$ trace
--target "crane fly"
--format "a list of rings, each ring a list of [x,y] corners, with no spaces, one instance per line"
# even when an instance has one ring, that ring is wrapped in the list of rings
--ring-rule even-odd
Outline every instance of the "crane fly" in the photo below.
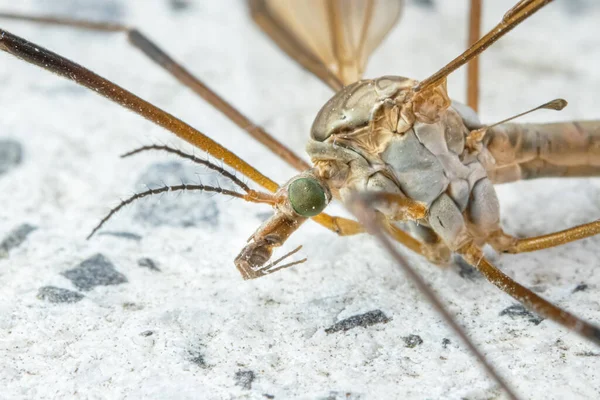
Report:
[[[543,249],[594,235],[600,230],[597,222],[541,237],[517,240],[500,229],[496,197],[490,184],[546,176],[588,176],[597,173],[595,165],[543,162],[530,155],[536,146],[513,148],[512,138],[536,134],[541,129],[561,145],[562,150],[581,154],[590,149],[574,148],[561,135],[570,128],[594,139],[594,124],[568,123],[524,128],[516,124],[482,125],[471,110],[450,102],[446,88],[446,77],[545,5],[551,1],[520,1],[506,14],[499,24],[463,54],[431,76],[420,81],[396,76],[390,76],[347,84],[325,105],[315,120],[308,149],[314,165],[307,169],[291,151],[281,149],[276,153],[303,172],[280,186],[227,149],[180,120],[75,63],[6,31],[0,33],[0,49],[72,80],[97,92],[172,132],[238,171],[267,191],[256,190],[220,166],[165,146],[148,146],[129,152],[127,156],[150,150],[162,150],[204,165],[216,171],[237,186],[238,191],[203,185],[182,184],[140,193],[123,202],[105,218],[92,234],[120,208],[142,197],[168,191],[209,191],[273,206],[276,212],[252,237],[235,262],[244,279],[257,278],[305,261],[284,261],[297,250],[271,261],[273,250],[278,247],[309,218],[342,235],[360,234],[367,230],[375,235],[401,265],[409,267],[382,232],[433,262],[445,263],[451,251],[460,254],[491,282],[542,316],[573,330],[595,343],[600,343],[600,331],[594,326],[558,308],[514,281],[492,265],[482,253],[481,246],[487,243],[502,252],[516,253]],[[475,169],[457,177],[467,183],[444,182],[441,189],[435,188],[441,178],[435,175],[424,185],[423,176],[411,174],[410,165],[387,151],[397,145],[404,155],[409,137],[416,155],[421,156],[419,146],[424,146],[436,156],[425,137],[439,137],[440,128],[445,141],[455,154],[442,154],[445,159],[462,157],[457,170],[471,165]],[[207,89],[138,31],[122,26],[101,24],[87,28],[126,32],[131,42],[197,92]],[[516,397],[471,344],[461,330],[418,277],[408,270],[415,282],[479,358],[488,371],[511,397]],[[360,222],[324,214],[323,210],[332,199],[342,200],[353,212]],[[332,73],[342,82],[349,80],[346,69],[340,67]],[[540,108],[561,109],[566,104],[559,100],[546,103]],[[407,222],[414,236],[397,227],[396,222]],[[237,125],[257,127],[247,119]],[[215,103],[227,104],[222,99],[215,97]]]

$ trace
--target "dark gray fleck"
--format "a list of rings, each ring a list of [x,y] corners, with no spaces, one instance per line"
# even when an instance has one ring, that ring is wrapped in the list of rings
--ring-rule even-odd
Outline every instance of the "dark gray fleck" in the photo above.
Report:
[[[92,0],[68,0],[54,1],[36,0],[37,5],[36,9],[50,14],[63,15],[67,15],[76,18],[90,19],[99,21],[116,22],[124,16],[125,12],[124,8],[125,2],[114,0],[106,0],[102,1]]]
[[[513,319],[518,318],[523,318],[527,320],[535,325],[539,325],[544,319],[528,310],[521,304],[515,304],[508,307],[500,312],[499,316],[509,316]]]
[[[140,335],[144,337],[148,337],[153,335],[154,333],[154,332],[150,330],[147,330],[140,333]]]
[[[411,334],[409,335],[403,338],[403,339],[405,343],[405,347],[410,348],[414,348],[419,345],[423,343],[423,341],[421,337],[417,335]]]
[[[588,289],[590,287],[587,284],[583,283],[582,283],[578,285],[573,289],[573,293],[581,291],[584,291]]]
[[[126,276],[116,270],[111,262],[101,254],[97,254],[80,263],[77,267],[63,272],[62,275],[69,279],[80,290],[88,291],[97,286],[117,285],[128,282]]]
[[[20,143],[14,140],[8,139],[0,139],[0,175],[4,174],[18,165],[22,162],[22,147]]]
[[[183,11],[187,9],[191,6],[191,2],[188,0],[169,0],[169,4],[170,8],[174,11]]]
[[[587,12],[590,12],[592,8],[597,7],[598,5],[596,0],[567,0],[559,3],[563,6],[563,8],[567,11],[568,15],[575,16],[580,16]]]
[[[435,5],[435,4],[434,0],[412,0],[412,2],[418,6],[429,8],[433,8]]]
[[[576,356],[585,357],[599,357],[600,355],[600,353],[596,352],[588,351],[583,351],[585,352],[581,352],[575,353]]]
[[[236,386],[241,386],[243,389],[250,390],[252,386],[252,384],[255,379],[255,374],[253,371],[249,370],[241,370],[236,372],[234,377]]]
[[[600,340],[600,328],[598,328],[594,327],[593,329],[592,327],[592,335],[595,339]]]
[[[133,302],[126,302],[122,304],[122,306],[124,310],[133,311],[138,311],[143,309],[144,307],[143,305]]]
[[[459,267],[459,276],[467,280],[473,281],[477,279],[482,277],[481,273],[475,268],[468,263],[460,256],[456,255],[453,259],[455,264]]]
[[[219,210],[216,202],[213,198],[214,194],[196,191],[186,193],[182,192],[161,194],[140,200],[136,202],[135,218],[153,226],[171,226],[180,227],[203,226],[217,226],[219,222]],[[178,162],[168,162],[166,163],[158,163],[151,166],[142,174],[136,185],[136,192],[159,188],[166,185],[197,184],[201,182],[208,185],[221,185],[226,188],[224,179],[217,180],[217,173],[205,173],[205,169],[195,165],[186,166]],[[197,175],[197,171],[203,174]]]
[[[270,394],[264,393],[265,394],[261,395],[267,399],[271,399],[269,400],[275,399],[275,396]]]
[[[75,303],[83,299],[85,296],[77,292],[66,289],[51,286],[40,287],[37,296],[38,299],[47,301],[51,303]]]
[[[150,269],[150,270],[159,272],[161,271],[156,262],[153,260],[149,258],[141,258],[139,259],[138,260],[138,265],[145,268]]]
[[[142,238],[142,236],[134,233],[129,232],[113,231],[103,231],[96,234],[99,235],[104,235],[117,237],[131,240],[140,241]]]
[[[200,352],[199,350],[191,350],[189,353],[190,356],[189,361],[190,361],[198,366],[202,368],[208,368],[208,366],[206,362],[205,361],[204,357]]]
[[[443,348],[445,349],[450,345],[451,341],[449,339],[445,338],[443,338],[442,343]]]
[[[329,334],[341,331],[346,331],[352,329],[356,327],[367,327],[376,324],[389,322],[391,320],[380,310],[374,310],[366,313],[349,317],[336,323],[324,331]]]
[[[18,247],[24,242],[29,234],[38,228],[34,226],[26,223],[18,226],[9,232],[5,237],[0,244],[0,259],[8,256],[9,251]]]
[[[322,400],[358,400],[362,397],[360,395],[351,393],[352,392],[346,392],[330,391],[329,395],[327,397],[321,398],[319,399]]]

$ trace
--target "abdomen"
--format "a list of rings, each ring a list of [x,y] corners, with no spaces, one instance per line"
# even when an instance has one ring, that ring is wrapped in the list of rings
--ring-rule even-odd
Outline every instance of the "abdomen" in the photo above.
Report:
[[[531,179],[547,177],[579,177],[600,176],[600,121],[575,121],[571,122],[538,124],[505,124],[491,129],[487,132],[485,140],[486,146],[496,161],[496,165],[487,172],[493,183],[503,183],[516,181],[522,179]]]

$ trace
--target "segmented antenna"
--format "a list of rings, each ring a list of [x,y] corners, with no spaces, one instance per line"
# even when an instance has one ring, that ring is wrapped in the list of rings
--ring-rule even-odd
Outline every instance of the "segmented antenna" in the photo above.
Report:
[[[363,193],[355,192],[352,196],[350,203],[349,209],[357,218],[388,252],[396,262],[397,267],[405,273],[416,287],[443,318],[446,322],[483,366],[489,375],[495,381],[503,388],[510,398],[514,400],[519,399],[507,383],[486,359],[478,348],[470,339],[462,327],[457,323],[438,297],[434,292],[414,269],[398,251],[385,234],[376,216],[376,211],[369,205],[367,197],[369,192]]]
[[[212,186],[192,184],[179,184],[181,185],[169,186],[169,185],[158,188],[146,190],[146,191],[137,193],[126,199],[121,201],[119,205],[113,208],[109,212],[92,231],[87,237],[88,241],[114,214],[115,214],[124,207],[139,199],[149,196],[168,192],[185,191],[193,191],[197,190],[200,191],[217,193],[242,199],[247,200],[248,195],[240,193],[230,190]]]
[[[195,191],[212,192],[210,193],[221,194],[251,202],[268,204],[272,205],[276,203],[276,198],[273,194],[257,191],[252,189],[246,184],[233,174],[221,167],[207,160],[202,159],[165,145],[148,145],[133,150],[120,156],[123,158],[138,154],[144,151],[155,150],[168,152],[202,165],[217,172],[222,176],[226,178],[243,190],[246,193],[240,193],[233,190],[225,189],[218,187],[200,184],[186,184],[182,181],[181,185],[168,185],[163,182],[163,186],[158,188],[153,189],[149,188],[145,191],[137,193],[126,199],[121,201],[116,207],[112,208],[109,212],[98,224],[87,237],[88,240],[115,214],[124,207],[139,199],[149,196],[170,192]]]
[[[167,152],[189,160],[195,163],[200,164],[208,168],[217,172],[245,191],[247,192],[251,190],[248,185],[236,176],[223,168],[207,160],[199,158],[195,156],[165,145],[146,145],[121,155],[121,158],[125,158],[146,151],[154,150]]]

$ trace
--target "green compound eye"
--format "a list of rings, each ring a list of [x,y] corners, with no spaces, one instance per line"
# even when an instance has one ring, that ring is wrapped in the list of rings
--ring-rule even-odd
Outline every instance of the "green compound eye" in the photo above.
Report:
[[[293,181],[288,188],[288,198],[292,207],[296,213],[304,217],[310,217],[318,215],[323,211],[327,204],[326,196],[322,187],[315,179],[307,178],[300,178]]]

